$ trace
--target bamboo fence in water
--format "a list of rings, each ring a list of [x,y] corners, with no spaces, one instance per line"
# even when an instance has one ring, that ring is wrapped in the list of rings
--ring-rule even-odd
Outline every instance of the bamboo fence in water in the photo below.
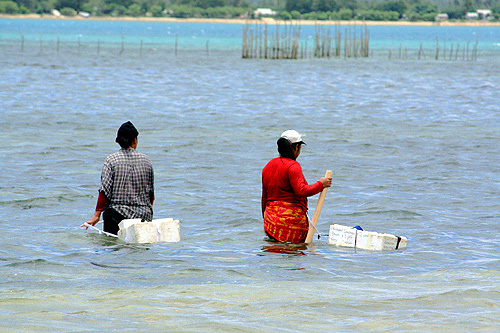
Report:
[[[474,44],[471,49],[471,42],[469,41],[461,47],[460,43],[456,43],[456,49],[453,43],[451,43],[451,47],[448,54],[447,44],[445,40],[443,44],[443,49],[441,49],[441,45],[437,36],[435,50],[431,57],[432,50],[429,51],[429,56],[436,60],[447,60],[451,61],[455,60],[472,61],[477,61],[478,51],[478,40],[477,38]],[[395,59],[407,60],[412,58],[408,53],[408,49],[400,44],[398,54],[396,55],[393,54],[393,47],[389,51],[388,58],[390,59],[397,58]],[[423,59],[424,61],[428,57],[423,46],[421,42],[416,57],[419,60]]]
[[[361,24],[358,36],[358,25],[354,23],[344,27],[344,37],[342,37],[342,28],[340,23],[325,25],[316,24],[312,50],[308,52],[308,47],[309,37],[305,41],[301,41],[301,27],[300,23],[296,23],[283,21],[284,24],[276,23],[274,32],[271,32],[267,23],[246,24],[243,29],[243,35],[242,58],[288,59],[308,58],[309,57],[319,58],[342,57],[342,51],[345,58],[369,57],[370,53],[369,44],[369,32],[366,24]]]
[[[338,22],[327,25],[316,24],[314,34],[301,41],[301,24],[283,21],[283,24],[276,24],[273,30],[268,27],[267,23],[246,24],[243,29],[243,37],[242,58],[288,59],[309,58],[364,58],[373,57],[373,52],[370,48],[370,34],[365,23],[360,25],[355,23],[342,26]],[[418,49],[414,48],[410,51],[400,43],[399,52],[392,47],[388,53],[388,59],[413,60],[448,60],[477,61],[478,55],[478,39],[473,43],[469,41],[463,44],[444,41],[442,44],[437,36],[435,47],[424,49],[422,42]],[[125,37],[122,33],[121,43],[107,43],[107,54],[118,49],[118,54],[122,56],[127,48],[127,54],[138,52],[140,57],[153,52],[163,52],[167,50],[172,50],[174,55],[178,56],[179,43],[177,34],[173,47],[169,45],[146,43],[141,39],[138,47],[133,43],[125,43]],[[46,51],[55,50],[58,54],[64,46],[65,51],[71,50],[79,54],[90,50],[89,46],[94,43],[82,43],[79,35],[76,42],[61,42],[58,35],[56,41],[45,41],[41,33],[38,41],[32,40],[29,44],[33,50],[33,44],[38,44],[40,55]],[[97,54],[101,53],[105,48],[100,37],[96,43]],[[26,38],[20,33],[20,46],[21,52],[25,52]],[[210,39],[204,44],[206,56],[210,56]],[[312,40],[312,46],[309,45]]]

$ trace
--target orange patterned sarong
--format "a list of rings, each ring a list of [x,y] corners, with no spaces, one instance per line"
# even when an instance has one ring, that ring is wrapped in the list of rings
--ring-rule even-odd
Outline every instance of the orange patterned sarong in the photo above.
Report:
[[[278,241],[292,243],[302,243],[305,241],[308,231],[309,226],[306,214],[302,209],[291,203],[284,201],[272,201],[267,204],[264,214],[264,230],[272,237]]]

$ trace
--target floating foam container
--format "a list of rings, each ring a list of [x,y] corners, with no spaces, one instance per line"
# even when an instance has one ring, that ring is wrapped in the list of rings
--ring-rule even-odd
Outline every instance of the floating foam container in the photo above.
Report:
[[[171,218],[166,218],[164,219],[157,219],[150,222],[141,222],[141,219],[128,219],[122,220],[119,224],[118,238],[128,243],[145,243],[168,242],[180,242],[180,222]]]
[[[407,238],[403,236],[397,236],[390,234],[365,231],[350,227],[336,224],[330,226],[329,237],[329,244],[339,246],[372,250],[389,250],[406,249],[407,245]]]

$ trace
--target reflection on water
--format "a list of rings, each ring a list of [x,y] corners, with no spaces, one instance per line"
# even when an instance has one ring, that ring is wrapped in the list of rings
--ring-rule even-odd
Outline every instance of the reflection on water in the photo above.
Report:
[[[276,245],[272,245],[264,246],[262,248],[262,252],[271,253],[284,254],[296,256],[305,256],[306,254],[304,251],[308,250],[306,245],[282,244],[274,244]]]

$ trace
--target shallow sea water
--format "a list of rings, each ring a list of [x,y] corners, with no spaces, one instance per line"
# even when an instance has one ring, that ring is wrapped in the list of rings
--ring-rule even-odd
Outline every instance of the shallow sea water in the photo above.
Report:
[[[0,117],[2,148],[0,194],[0,328],[11,331],[317,331],[321,330],[366,331],[408,330],[431,331],[498,331],[500,318],[499,211],[500,58],[494,48],[479,55],[478,61],[390,60],[382,56],[366,59],[306,59],[294,61],[243,60],[236,45],[205,54],[204,50],[183,50],[177,55],[157,49],[120,53],[119,45],[103,49],[101,54],[84,47],[79,53],[67,46],[58,52],[27,43],[24,50],[3,40],[0,44]],[[118,126],[129,119],[140,129],[138,150],[149,155],[155,168],[156,185],[155,218],[173,217],[181,220],[181,243],[132,245],[78,227],[91,216],[95,207],[102,163],[107,155],[119,149],[114,140]],[[260,173],[267,161],[276,156],[276,140],[282,131],[291,127],[305,133],[307,145],[299,158],[307,181],[313,182],[331,168],[335,180],[327,195],[317,227],[323,236],[307,246],[286,246],[265,241],[260,210]],[[378,252],[340,248],[327,244],[329,225],[335,223],[406,236],[409,241],[407,250]],[[316,205],[317,195],[309,200],[311,213]],[[493,28],[493,41],[500,33]]]

